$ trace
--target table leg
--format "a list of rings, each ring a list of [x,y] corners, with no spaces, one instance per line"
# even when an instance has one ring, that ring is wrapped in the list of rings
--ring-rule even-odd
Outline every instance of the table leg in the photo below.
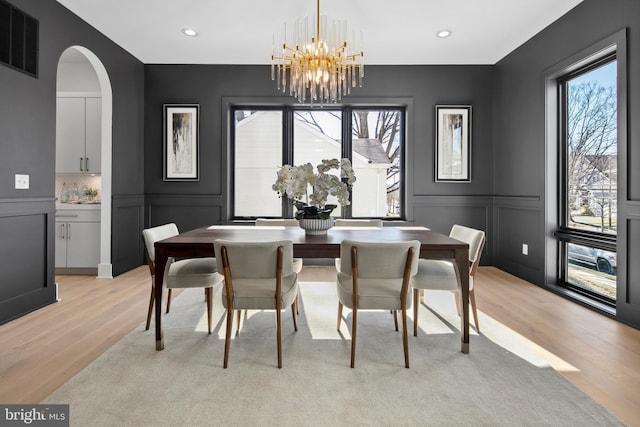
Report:
[[[164,273],[168,258],[167,253],[165,248],[156,246],[155,251],[156,260],[155,261],[155,314],[156,350],[159,351],[164,349],[164,343],[162,325],[162,303],[163,283]]]
[[[461,289],[460,293],[461,303],[461,311],[460,315],[461,321],[461,351],[466,354],[469,353],[469,259],[468,248],[463,249],[457,249],[455,252],[455,260],[458,270],[461,283]]]

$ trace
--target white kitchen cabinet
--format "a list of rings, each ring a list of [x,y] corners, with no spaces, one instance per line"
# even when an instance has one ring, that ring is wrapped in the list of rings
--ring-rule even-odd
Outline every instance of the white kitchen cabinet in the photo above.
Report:
[[[97,269],[99,262],[100,236],[100,209],[87,210],[79,209],[58,209],[56,213],[55,236],[55,268],[88,268]]]
[[[57,97],[56,136],[56,173],[73,173],[96,174],[100,173],[101,157],[101,98],[95,97]]]

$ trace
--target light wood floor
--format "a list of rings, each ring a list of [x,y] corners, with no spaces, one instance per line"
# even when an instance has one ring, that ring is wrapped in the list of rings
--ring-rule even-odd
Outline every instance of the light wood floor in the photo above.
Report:
[[[110,280],[84,276],[58,276],[60,301],[1,326],[0,331],[0,403],[38,403],[145,320],[150,288],[150,278],[147,267],[143,266]],[[570,381],[609,410],[626,424],[640,426],[640,332],[539,288],[492,267],[481,267],[476,280],[477,305],[483,317],[499,323],[535,344],[562,361],[557,369]],[[304,267],[300,280],[335,280],[335,270],[331,267]],[[155,346],[154,332],[149,330],[149,346]]]

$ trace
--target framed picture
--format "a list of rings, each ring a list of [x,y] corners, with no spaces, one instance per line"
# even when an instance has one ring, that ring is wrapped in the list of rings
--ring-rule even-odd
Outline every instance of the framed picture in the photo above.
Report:
[[[471,105],[436,105],[435,179],[436,182],[471,182]]]
[[[164,181],[199,181],[199,104],[164,104],[164,163]]]

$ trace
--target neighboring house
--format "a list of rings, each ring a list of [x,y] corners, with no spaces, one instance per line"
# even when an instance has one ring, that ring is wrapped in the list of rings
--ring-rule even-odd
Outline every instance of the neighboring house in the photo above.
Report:
[[[617,155],[601,155],[599,156],[585,156],[578,171],[574,176],[578,177],[576,181],[570,185],[569,194],[570,205],[573,205],[575,209],[579,209],[584,206],[588,207],[589,211],[595,216],[602,216],[603,210],[606,217],[611,213],[614,217],[617,210]]]
[[[259,207],[260,215],[281,216],[281,202],[277,194],[271,188],[276,179],[276,173],[282,162],[282,151],[281,147],[282,135],[281,114],[276,111],[259,111],[239,121],[236,127],[236,146],[234,155],[236,175],[234,185],[236,202],[235,211],[236,216],[254,216],[258,214],[254,207]],[[354,151],[352,162],[356,178],[353,190],[352,217],[385,217],[387,212],[387,171],[391,163],[380,143],[375,139],[354,139],[353,144]],[[324,159],[339,158],[341,153],[340,143],[307,124],[297,120],[294,127],[295,149],[295,158],[311,163],[314,167]],[[332,215],[339,216],[340,212],[337,208]]]

